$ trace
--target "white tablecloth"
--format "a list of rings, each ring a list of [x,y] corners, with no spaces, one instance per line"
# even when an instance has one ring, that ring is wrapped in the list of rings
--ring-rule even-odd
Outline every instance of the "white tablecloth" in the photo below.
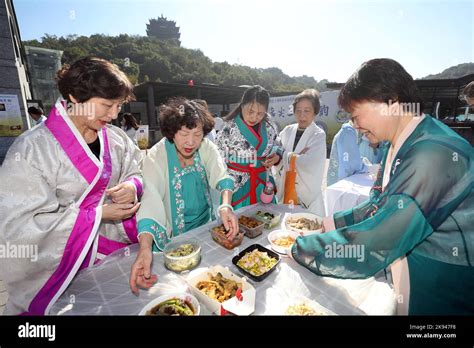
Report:
[[[369,198],[370,190],[374,182],[374,180],[368,172],[364,174],[358,174],[345,178],[326,188],[324,196],[325,200],[326,216],[333,215],[335,212],[349,209],[363,202]]]
[[[81,271],[51,309],[51,314],[68,315],[137,315],[148,302],[166,293],[187,291],[184,275],[178,275],[165,269],[163,253],[154,255],[152,268],[152,272],[158,275],[158,282],[148,291],[140,290],[139,296],[132,295],[129,285],[130,268],[136,257],[138,246],[134,245],[119,250],[108,256],[98,264]],[[394,314],[396,301],[394,293],[382,275],[362,280],[353,280],[333,279],[317,276],[288,257],[282,257],[282,261],[275,271],[261,282],[249,281],[256,289],[256,305],[254,315],[274,314],[272,304],[275,299],[274,295],[278,290],[301,293],[337,314],[346,315],[385,314]],[[256,243],[270,248],[267,238],[269,231],[264,229],[263,234],[253,240],[245,237],[240,247],[229,251],[212,240],[209,228],[217,223],[213,222],[175,238],[177,240],[192,236],[200,241],[202,249],[202,259],[199,267],[208,267],[219,264],[228,267],[233,273],[240,274],[231,261],[234,254]],[[284,214],[305,211],[299,207],[290,208],[286,205],[269,205],[264,207],[257,205],[240,209],[237,213],[251,214],[255,211],[263,208]],[[210,314],[203,305],[200,314]]]

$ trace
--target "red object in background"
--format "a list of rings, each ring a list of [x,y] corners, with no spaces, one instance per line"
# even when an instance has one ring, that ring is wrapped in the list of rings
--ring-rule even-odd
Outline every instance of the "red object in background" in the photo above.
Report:
[[[188,82],[188,86],[194,86],[194,82],[191,78]]]

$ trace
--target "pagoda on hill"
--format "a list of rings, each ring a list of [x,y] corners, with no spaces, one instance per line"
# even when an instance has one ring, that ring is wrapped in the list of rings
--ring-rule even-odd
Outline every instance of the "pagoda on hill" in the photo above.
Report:
[[[176,22],[169,20],[165,17],[162,14],[160,18],[154,19],[150,19],[147,25],[147,36],[176,43],[180,47],[180,36],[179,27],[176,26]]]

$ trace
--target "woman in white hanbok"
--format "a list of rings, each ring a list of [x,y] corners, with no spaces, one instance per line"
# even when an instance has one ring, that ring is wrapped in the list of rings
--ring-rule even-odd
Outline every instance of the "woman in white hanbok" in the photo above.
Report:
[[[6,314],[47,315],[51,307],[68,286],[79,270],[91,266],[105,255],[138,241],[135,214],[139,207],[138,201],[142,192],[142,180],[139,168],[141,157],[139,150],[121,129],[108,123],[116,119],[122,103],[133,98],[133,86],[117,66],[105,60],[96,58],[84,58],[69,66],[64,66],[58,73],[58,86],[62,96],[52,109],[47,120],[17,138],[11,147],[1,168],[0,179],[2,186],[0,193],[0,246],[7,246],[13,253],[1,260],[0,277],[6,286],[9,295]],[[19,255],[18,250],[31,250]]]
[[[286,173],[290,166],[290,162],[292,155],[296,156],[295,164],[296,170],[296,191],[299,204],[317,215],[324,216],[324,203],[321,188],[324,173],[326,157],[326,133],[314,123],[316,116],[319,112],[320,107],[319,94],[315,89],[308,89],[297,95],[293,104],[294,113],[297,123],[285,127],[280,134],[280,138],[284,151],[282,161],[273,169],[278,187],[277,191],[278,202],[282,202],[285,195],[285,185]]]

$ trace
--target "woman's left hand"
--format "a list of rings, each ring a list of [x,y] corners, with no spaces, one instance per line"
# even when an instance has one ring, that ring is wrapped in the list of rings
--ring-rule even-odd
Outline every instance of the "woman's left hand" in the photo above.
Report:
[[[231,209],[230,209],[226,207],[220,209],[220,216],[226,231],[228,231],[226,235],[227,239],[231,240],[239,233],[238,219]]]
[[[267,168],[270,168],[276,164],[280,161],[280,157],[278,154],[274,153],[266,158],[265,161],[262,162],[262,165]]]
[[[117,185],[107,190],[106,189],[106,194],[111,198],[114,203],[124,204],[125,203],[131,203],[135,202],[136,196],[136,189],[134,184],[130,182],[124,182]]]

